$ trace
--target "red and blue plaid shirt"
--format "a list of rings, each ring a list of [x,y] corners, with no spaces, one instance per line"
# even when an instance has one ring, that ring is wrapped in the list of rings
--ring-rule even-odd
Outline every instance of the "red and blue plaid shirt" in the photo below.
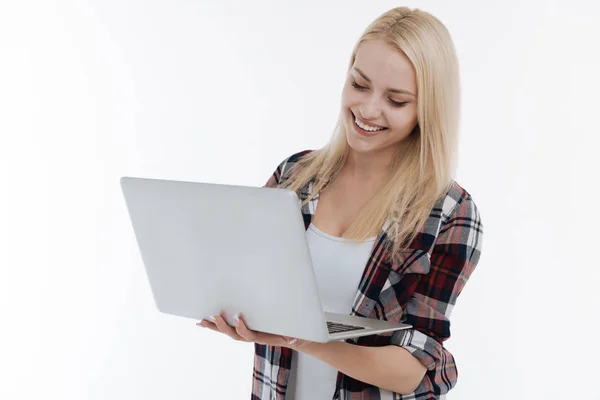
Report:
[[[349,339],[345,342],[366,346],[398,345],[404,348],[421,361],[427,369],[426,375],[413,394],[402,395],[362,382],[338,372],[335,392],[331,394],[332,399],[349,400],[416,400],[443,399],[445,394],[455,386],[458,374],[454,358],[442,343],[450,337],[450,315],[457,299],[480,258],[483,232],[479,212],[470,194],[455,182],[450,190],[433,208],[427,221],[410,246],[392,254],[389,250],[389,243],[384,228],[379,234],[362,276],[352,308],[352,315],[411,324],[413,329]],[[251,400],[284,400],[290,372],[293,349],[255,344],[255,351]],[[304,151],[293,155],[282,162],[267,182],[266,187],[278,187],[297,161],[310,151]],[[310,226],[318,196],[301,208],[306,228]],[[299,193],[300,200],[304,200],[310,195],[313,186],[311,181]]]

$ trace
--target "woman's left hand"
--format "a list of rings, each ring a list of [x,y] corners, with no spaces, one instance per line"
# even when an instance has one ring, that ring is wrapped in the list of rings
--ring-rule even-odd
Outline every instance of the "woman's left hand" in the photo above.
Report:
[[[217,332],[223,333],[238,341],[254,342],[260,344],[298,349],[314,342],[289,337],[250,330],[246,325],[241,316],[237,319],[237,324],[233,327],[229,325],[221,315],[216,315],[213,322],[204,319],[195,325],[205,327]]]

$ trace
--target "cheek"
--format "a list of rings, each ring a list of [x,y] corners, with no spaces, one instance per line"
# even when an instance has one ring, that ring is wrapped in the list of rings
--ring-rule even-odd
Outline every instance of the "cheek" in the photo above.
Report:
[[[408,109],[400,111],[394,113],[388,117],[388,122],[392,128],[392,129],[400,131],[412,130],[417,122],[417,118],[416,111],[412,109]]]
[[[344,108],[347,108],[357,103],[357,98],[356,93],[349,85],[345,85],[343,90],[342,93],[341,103]]]

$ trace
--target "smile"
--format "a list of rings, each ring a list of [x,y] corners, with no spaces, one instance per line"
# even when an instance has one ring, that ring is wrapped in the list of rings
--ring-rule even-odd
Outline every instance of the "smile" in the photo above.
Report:
[[[374,126],[369,125],[361,121],[353,114],[352,115],[354,119],[354,125],[358,127],[360,131],[367,133],[373,133],[385,130],[387,129],[386,127]]]

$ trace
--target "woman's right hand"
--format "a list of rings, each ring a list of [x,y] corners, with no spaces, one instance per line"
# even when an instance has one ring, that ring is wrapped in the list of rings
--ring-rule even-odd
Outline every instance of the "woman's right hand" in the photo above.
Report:
[[[236,322],[236,327],[230,326],[220,314],[213,317],[214,321],[203,320],[196,325],[206,327],[217,332],[224,333],[237,341],[252,342],[267,345],[286,347],[294,349],[298,349],[312,342],[289,337],[250,330],[246,325],[241,316],[235,318]]]
[[[207,328],[217,332],[226,334],[236,341],[241,341],[248,342],[248,340],[244,338],[237,332],[236,328],[229,325],[221,315],[216,315],[210,318],[212,321],[202,319],[199,323],[195,325]],[[236,316],[236,321],[239,320]]]

